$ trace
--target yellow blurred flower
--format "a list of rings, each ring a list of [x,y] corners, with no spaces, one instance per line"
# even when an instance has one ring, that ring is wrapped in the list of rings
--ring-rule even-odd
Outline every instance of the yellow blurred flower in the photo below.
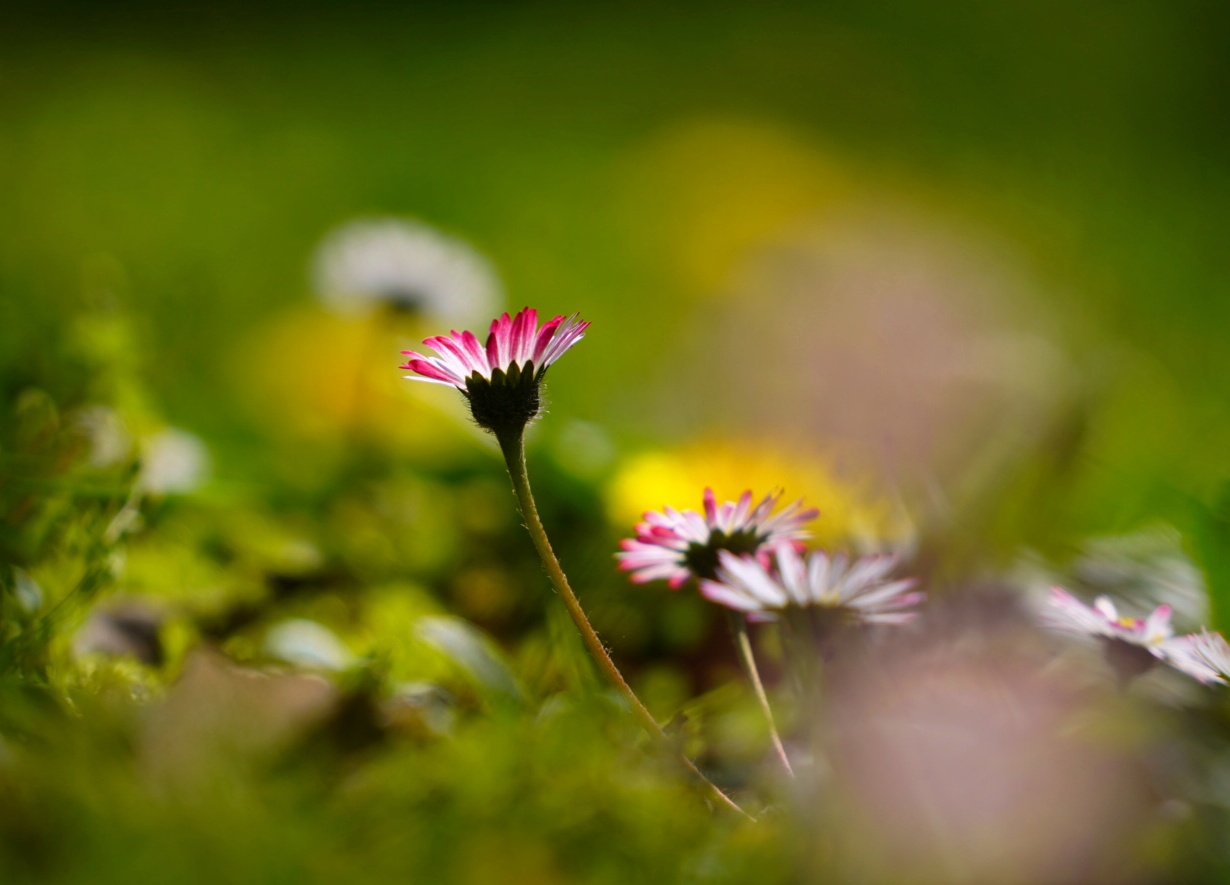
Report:
[[[664,259],[672,265],[677,285],[689,295],[713,296],[729,288],[733,274],[757,249],[810,218],[848,200],[854,185],[835,159],[780,127],[744,120],[699,119],[674,127],[636,151],[625,169],[626,208],[636,220],[635,227],[650,248],[655,244],[665,247]]]
[[[803,498],[808,505],[820,508],[820,516],[808,525],[817,547],[869,550],[908,548],[914,538],[914,526],[899,502],[878,488],[867,470],[855,474],[838,470],[832,458],[748,441],[701,441],[679,449],[644,452],[625,461],[608,487],[608,510],[615,524],[634,524],[644,511],[668,505],[678,508],[700,509],[703,489],[713,487],[718,501],[735,500],[746,488],[760,496],[779,486],[786,491],[784,500]]]
[[[363,316],[339,316],[317,307],[306,307],[283,314],[255,334],[237,350],[235,364],[238,393],[276,436],[320,442],[359,437],[425,455],[447,454],[472,433],[456,397],[444,397],[404,382],[400,351],[423,336],[414,319],[389,312]]]

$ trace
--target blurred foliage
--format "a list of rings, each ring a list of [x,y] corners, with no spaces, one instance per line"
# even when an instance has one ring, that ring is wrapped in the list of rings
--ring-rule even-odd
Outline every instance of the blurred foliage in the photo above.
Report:
[[[875,823],[825,830],[842,805],[779,783],[721,618],[691,592],[627,587],[611,556],[640,510],[779,486],[820,506],[823,544],[903,549],[933,598],[961,602],[1002,581],[1024,594],[1036,574],[1151,604],[1169,586],[1208,603],[1210,626],[1230,626],[1229,328],[1230,124],[1222,108],[1230,81],[1230,6],[1211,0],[1111,4],[879,0],[854,4],[522,4],[99,6],[61,1],[0,9],[0,635],[0,878],[5,882],[288,881],[575,882],[911,881],[876,852]],[[531,430],[530,465],[544,522],[600,633],[671,735],[761,820],[752,825],[714,811],[600,686],[523,533],[494,445],[469,424],[453,392],[400,380],[396,352],[441,329],[412,311],[333,315],[309,291],[313,248],[339,222],[381,214],[415,218],[465,238],[492,261],[513,301],[593,320],[587,340],[549,373],[550,412]],[[1152,806],[1121,866],[1089,856],[1072,881],[1203,881],[1226,872],[1228,710],[1223,698],[1170,692],[1163,680],[1156,694],[1074,716],[1073,731],[1106,736]],[[918,462],[884,456],[914,404],[922,413]],[[776,701],[790,711],[773,636],[758,634]],[[1011,643],[964,635],[945,646],[983,662]],[[983,869],[947,856],[937,880],[967,881]]]

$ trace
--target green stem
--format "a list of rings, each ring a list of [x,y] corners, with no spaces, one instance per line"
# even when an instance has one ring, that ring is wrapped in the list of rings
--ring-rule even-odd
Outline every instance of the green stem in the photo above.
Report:
[[[552,548],[537,511],[531,491],[526,467],[523,432],[496,433],[527,528],[552,583],[563,602],[590,653],[602,672],[627,701],[644,728],[651,736],[670,744],[670,739],[621,674],[584,612]],[[701,772],[690,759],[680,753],[684,766],[699,780],[715,801],[747,817],[751,817]]]
[[[794,777],[794,772],[777,729],[774,716],[756,664],[745,617],[740,613],[731,611],[730,616],[730,623],[741,664],[766,720],[775,752],[788,774]]]
[[[814,609],[791,607],[783,611],[780,623],[787,670],[793,681],[799,712],[798,721],[811,753],[811,765],[803,775],[810,783],[806,789],[818,797],[831,773],[827,758],[827,747],[831,744],[826,734],[831,726],[825,713],[825,673],[820,642],[824,630],[833,627],[816,621]]]

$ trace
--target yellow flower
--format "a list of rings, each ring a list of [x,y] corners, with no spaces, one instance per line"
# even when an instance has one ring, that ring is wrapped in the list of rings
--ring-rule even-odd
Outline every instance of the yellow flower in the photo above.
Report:
[[[411,327],[412,319],[383,314],[356,317],[335,315],[318,308],[310,307],[284,313],[256,333],[236,351],[235,372],[239,395],[276,437],[304,441],[337,442],[358,437],[422,455],[439,456],[455,450],[470,433],[460,407],[455,409],[455,420],[441,420],[441,408],[430,395],[421,396],[402,381],[400,350],[421,331]]]
[[[838,470],[831,457],[743,441],[702,441],[679,449],[644,452],[625,461],[608,488],[608,510],[615,524],[630,524],[640,520],[642,512],[668,505],[678,508],[699,509],[704,488],[713,487],[718,501],[735,500],[746,488],[758,495],[779,487],[785,490],[784,500],[803,498],[808,505],[820,508],[820,516],[808,525],[817,547],[865,550],[908,546],[914,538],[914,527],[900,503],[876,487],[868,471],[856,475]]]
[[[653,242],[665,247],[661,254],[673,275],[673,285],[689,296],[711,297],[726,290],[739,267],[760,248],[806,221],[847,202],[856,186],[840,160],[786,129],[750,120],[711,118],[689,120],[662,133],[627,158],[622,184],[625,209],[637,220],[633,232],[651,249]]]

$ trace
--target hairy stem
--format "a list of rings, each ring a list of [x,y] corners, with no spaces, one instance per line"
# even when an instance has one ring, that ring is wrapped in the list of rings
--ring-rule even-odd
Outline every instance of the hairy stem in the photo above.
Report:
[[[530,487],[525,461],[523,432],[497,434],[497,435],[526,526],[552,583],[570,615],[591,655],[605,676],[624,697],[643,726],[652,737],[669,743],[670,739],[621,674],[584,612],[552,548],[537,511]],[[751,817],[699,770],[691,760],[681,754],[684,765],[701,783],[716,802],[745,816]]]
[[[757,667],[750,639],[746,618],[740,613],[731,611],[728,616],[741,664],[768,725],[775,752],[786,771],[793,777],[794,772],[776,726],[775,719]]]

